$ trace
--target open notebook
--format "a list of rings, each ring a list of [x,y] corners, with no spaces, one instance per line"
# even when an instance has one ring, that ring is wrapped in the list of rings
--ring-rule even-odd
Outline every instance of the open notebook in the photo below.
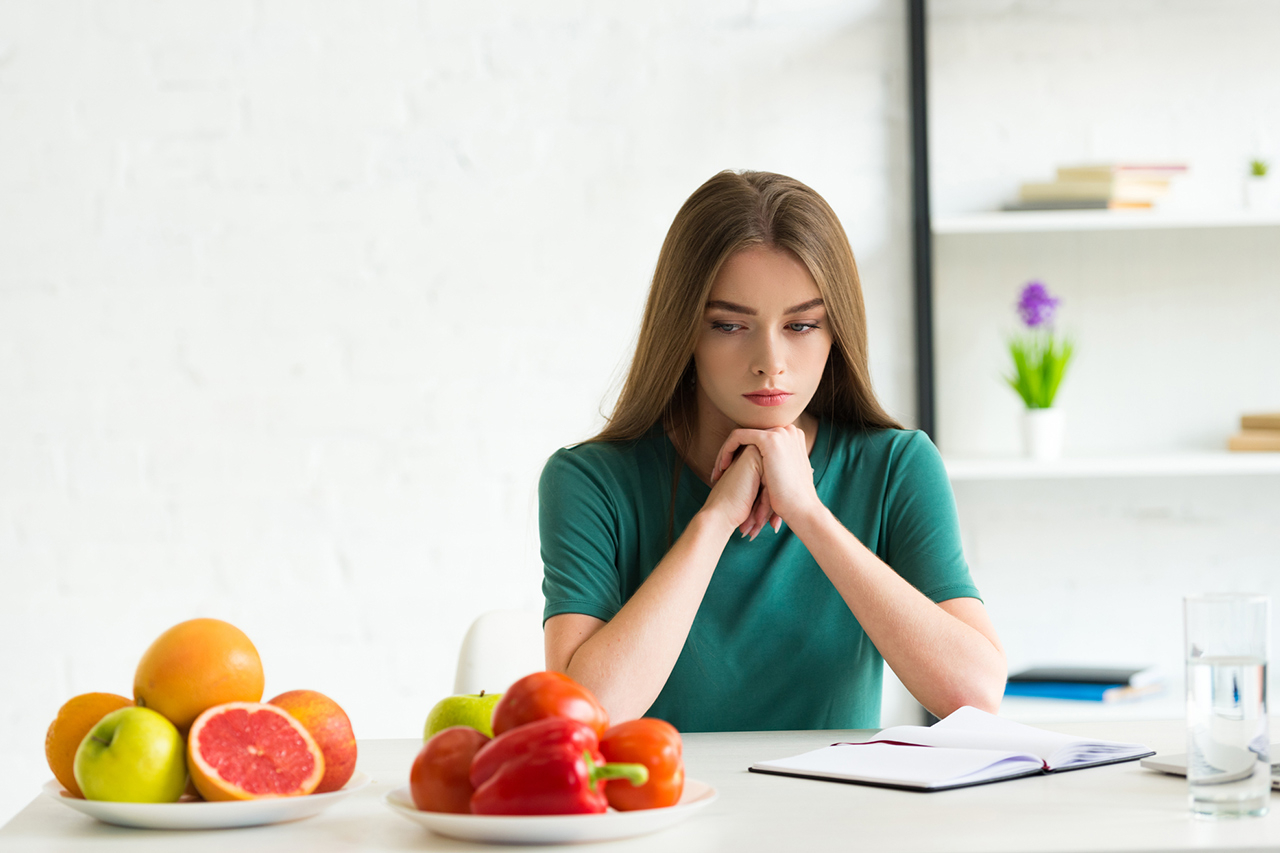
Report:
[[[752,764],[749,771],[925,791],[933,791],[976,785],[1035,774],[1069,770],[1142,758],[1155,753],[1143,745],[1074,737],[1050,732],[1008,720],[971,707],[963,707],[931,727],[901,726],[885,729],[866,742],[838,743],[795,756]]]

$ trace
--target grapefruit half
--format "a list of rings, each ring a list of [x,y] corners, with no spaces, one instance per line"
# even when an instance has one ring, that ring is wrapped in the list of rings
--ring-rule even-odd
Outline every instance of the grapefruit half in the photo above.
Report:
[[[230,702],[207,709],[192,724],[188,738],[188,766],[192,781],[201,795],[208,801],[246,800],[307,795],[314,791],[326,772],[322,751],[304,726],[285,710],[272,705],[246,702]]]

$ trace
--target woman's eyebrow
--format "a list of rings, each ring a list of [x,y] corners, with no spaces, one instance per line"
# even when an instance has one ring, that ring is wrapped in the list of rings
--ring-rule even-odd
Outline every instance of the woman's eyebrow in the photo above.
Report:
[[[822,297],[818,297],[787,309],[785,313],[790,314],[799,313],[823,305],[823,301]]]
[[[719,309],[752,316],[758,314],[755,309],[725,300],[709,300],[706,306],[707,309]],[[796,314],[823,305],[823,300],[821,296],[784,310],[786,314]]]
[[[706,305],[706,309],[719,309],[731,312],[754,316],[758,313],[755,309],[727,301],[723,300],[709,300]]]

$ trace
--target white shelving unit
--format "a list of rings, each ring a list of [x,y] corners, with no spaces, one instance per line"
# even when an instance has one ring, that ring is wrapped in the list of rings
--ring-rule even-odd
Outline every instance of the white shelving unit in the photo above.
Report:
[[[1051,462],[1038,462],[1022,458],[947,458],[946,463],[952,482],[1075,479],[1093,478],[1280,475],[1280,453],[1231,453],[1224,451],[1181,451],[1156,455],[1126,455],[1061,459]],[[1009,235],[1014,239],[1020,234],[1057,234],[1205,229],[1280,228],[1280,211],[1221,210],[1157,210],[1004,211],[983,212],[936,217],[931,223],[933,236]]]
[[[1071,211],[988,212],[938,217],[932,221],[932,234],[945,235],[1078,231],[1135,230],[1237,227],[1280,227],[1280,212],[1227,211],[1211,212],[1178,212],[1154,210],[1115,211],[1105,210],[1079,210]]]
[[[945,464],[951,481],[958,482],[1126,477],[1280,475],[1280,453],[1234,453],[1223,451],[1156,455],[1066,458],[1050,461],[1038,461],[1024,458],[946,459]]]

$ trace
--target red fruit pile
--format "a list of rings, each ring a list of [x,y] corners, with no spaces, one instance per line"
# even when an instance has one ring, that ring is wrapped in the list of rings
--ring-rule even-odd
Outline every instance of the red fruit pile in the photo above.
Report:
[[[419,810],[458,813],[522,815],[545,814],[600,814],[608,809],[629,810],[668,807],[680,801],[684,777],[680,734],[667,721],[645,717],[610,727],[606,710],[588,689],[558,672],[538,672],[518,680],[503,695],[493,711],[493,739],[467,726],[455,726],[437,733],[424,744],[411,769],[410,790],[415,805]]]

